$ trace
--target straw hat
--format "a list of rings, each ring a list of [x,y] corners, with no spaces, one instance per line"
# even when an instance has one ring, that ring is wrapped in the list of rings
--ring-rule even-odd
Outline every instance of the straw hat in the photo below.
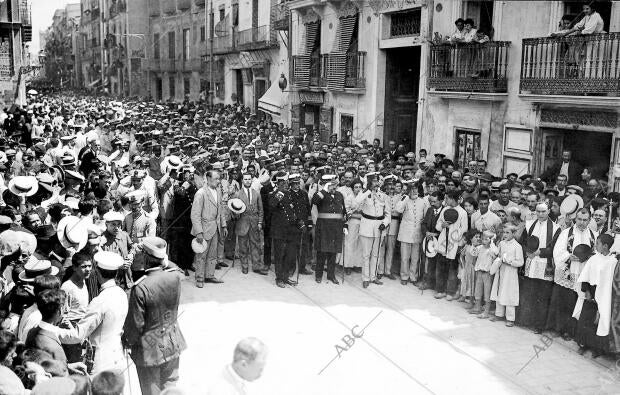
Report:
[[[229,209],[235,214],[241,214],[245,212],[246,210],[246,205],[241,199],[237,198],[233,198],[229,200],[227,204]]]
[[[88,240],[88,223],[75,216],[68,216],[61,219],[57,227],[57,235],[60,242],[63,247],[68,248],[77,246],[76,250],[78,251],[85,247]]]
[[[31,196],[35,194],[38,190],[39,186],[38,181],[35,176],[17,176],[9,181],[8,189],[14,194],[18,196]]]
[[[191,243],[191,247],[194,253],[196,254],[200,254],[204,253],[207,249],[208,248],[208,244],[204,238],[202,243],[199,243],[196,238],[194,238]]]
[[[433,238],[429,238],[425,237],[423,240],[423,246],[425,255],[429,258],[434,258],[437,254],[436,248],[437,240]]]
[[[36,277],[40,275],[44,275],[48,274],[55,275],[59,273],[59,269],[51,264],[51,261],[47,260],[39,260],[32,256],[24,266],[24,271],[19,274],[19,280],[26,282],[33,282]]]

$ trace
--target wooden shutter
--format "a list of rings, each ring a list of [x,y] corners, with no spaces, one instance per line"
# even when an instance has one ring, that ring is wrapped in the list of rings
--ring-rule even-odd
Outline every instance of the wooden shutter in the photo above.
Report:
[[[327,67],[327,85],[329,89],[337,90],[341,90],[345,88],[346,65],[346,54],[351,42],[352,36],[356,26],[359,14],[341,17],[340,16],[336,44],[336,50],[332,52],[329,56]]]
[[[319,127],[320,128],[321,140],[324,142],[328,142],[333,129],[333,107],[323,107],[320,112]]]
[[[319,35],[320,23],[315,22],[305,24],[306,35],[305,40],[305,46],[303,49],[302,54],[298,55],[296,60],[294,74],[296,78],[295,85],[301,88],[306,88],[309,86],[310,74],[310,57],[316,45],[317,39]]]

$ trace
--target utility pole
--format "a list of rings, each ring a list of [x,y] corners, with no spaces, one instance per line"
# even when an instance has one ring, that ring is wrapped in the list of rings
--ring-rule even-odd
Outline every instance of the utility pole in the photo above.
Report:
[[[210,15],[209,20],[209,60],[210,58],[209,67],[209,105],[212,106],[214,105],[214,85],[213,72],[214,50],[213,44],[214,36],[214,25],[213,0],[210,0],[209,15]]]

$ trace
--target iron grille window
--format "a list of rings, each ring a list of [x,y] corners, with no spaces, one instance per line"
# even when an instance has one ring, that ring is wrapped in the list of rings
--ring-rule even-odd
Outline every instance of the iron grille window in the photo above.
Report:
[[[469,130],[457,129],[456,132],[456,147],[455,158],[459,168],[465,168],[470,161],[481,159],[481,133],[479,132]]]
[[[409,11],[391,14],[390,33],[390,38],[418,35],[420,34],[420,27],[421,11],[417,9]]]

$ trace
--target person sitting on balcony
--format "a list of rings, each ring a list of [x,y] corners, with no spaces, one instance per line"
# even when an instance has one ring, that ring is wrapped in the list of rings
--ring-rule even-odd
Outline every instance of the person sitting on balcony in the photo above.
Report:
[[[570,26],[572,22],[571,16],[569,15],[564,15],[561,19],[558,25],[559,30],[558,30],[554,32],[550,33],[550,37],[561,37],[565,36],[571,32],[571,30]]]

